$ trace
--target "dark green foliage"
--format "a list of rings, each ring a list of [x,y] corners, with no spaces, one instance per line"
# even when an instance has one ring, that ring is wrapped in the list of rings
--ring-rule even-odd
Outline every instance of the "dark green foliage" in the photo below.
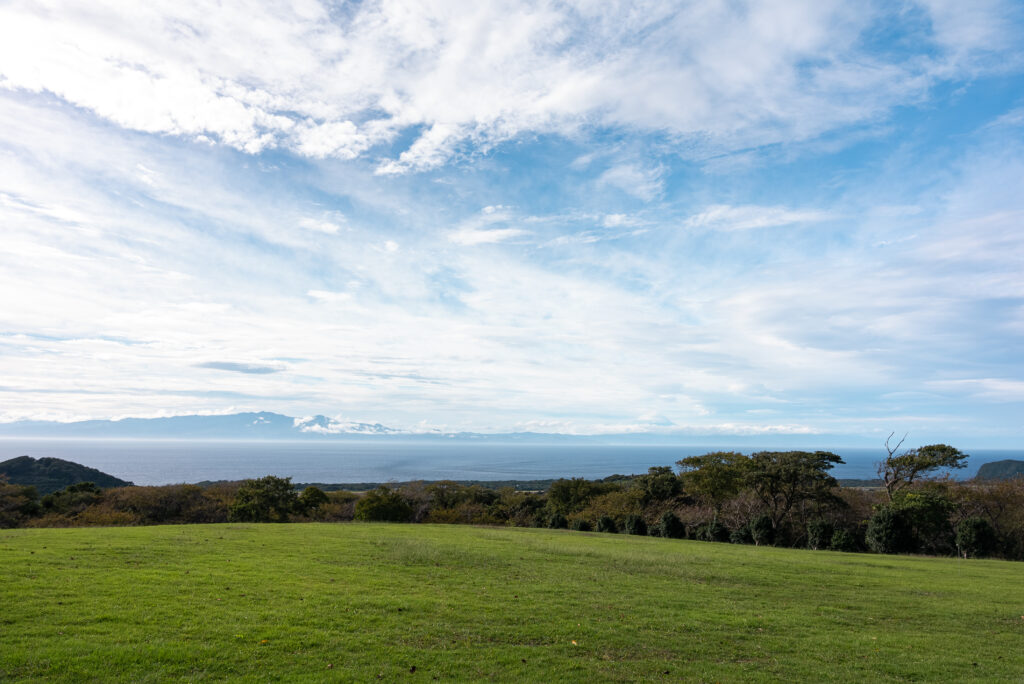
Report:
[[[888,504],[877,509],[868,522],[865,541],[869,549],[877,553],[906,553],[913,552],[917,546],[912,526],[904,512]]]
[[[901,511],[911,526],[914,539],[913,552],[944,555],[953,553],[955,549],[955,534],[950,519],[954,507],[952,503],[940,493],[924,490],[923,491],[901,492],[890,505]]]
[[[834,533],[834,529],[831,522],[822,518],[817,518],[810,521],[807,526],[807,547],[813,550],[825,549],[829,547]]]
[[[660,528],[661,536],[668,538],[680,539],[686,537],[686,528],[677,515],[671,511],[666,511],[662,516],[660,520]]]
[[[0,528],[10,528],[20,526],[24,521],[38,513],[40,509],[36,487],[9,484],[0,476]]]
[[[753,544],[753,538],[751,534],[749,525],[742,525],[730,531],[729,539],[730,543],[737,544]]]
[[[74,516],[80,513],[90,506],[99,502],[102,498],[102,490],[92,482],[81,482],[66,487],[62,490],[48,494],[41,499],[41,505],[44,513],[53,513],[64,516]]]
[[[694,538],[701,541],[721,542],[725,542],[729,541],[730,535],[729,529],[723,524],[717,521],[712,521],[698,525],[694,532]]]
[[[131,482],[125,481],[89,467],[61,459],[48,457],[36,459],[29,456],[21,456],[0,463],[0,476],[6,476],[10,483],[26,486],[34,486],[41,495],[49,494],[81,482],[92,482],[100,488],[131,486]]]
[[[672,502],[682,494],[682,484],[680,478],[667,466],[660,467],[651,467],[646,475],[641,475],[634,480],[635,485],[644,491],[642,502],[645,505],[654,502]]]
[[[559,513],[554,513],[548,520],[547,527],[551,529],[568,529],[568,521],[566,517]]]
[[[300,494],[298,500],[297,510],[307,515],[313,512],[324,504],[328,503],[329,499],[326,493],[317,487],[313,486],[308,486]]]
[[[828,548],[834,551],[852,552],[857,551],[860,546],[855,535],[847,529],[843,528],[836,528],[833,532]]]
[[[955,541],[961,555],[966,558],[981,558],[991,555],[997,544],[997,539],[995,531],[987,519],[979,517],[969,517],[959,522],[956,527]]]
[[[599,517],[597,521],[596,528],[597,532],[612,533],[618,533],[618,527],[615,521],[611,516],[604,515]]]
[[[588,532],[592,530],[592,525],[588,520],[581,518],[577,518],[571,522],[570,529],[577,531],[584,532]]]
[[[772,519],[767,515],[762,514],[754,518],[749,524],[750,535],[755,545],[771,545],[775,540],[775,530]]]
[[[299,498],[291,483],[291,478],[280,478],[273,475],[253,480],[246,480],[238,489],[229,509],[229,520],[244,522],[286,522],[291,514],[299,511]]]
[[[642,516],[636,514],[627,516],[627,517],[624,523],[623,530],[626,534],[643,536],[647,535],[648,531],[646,522]]]
[[[830,452],[819,451],[813,452],[791,451],[787,452],[759,452],[752,455],[745,471],[745,482],[764,506],[773,528],[777,529],[789,513],[799,504],[809,501],[825,504],[839,504],[838,500],[832,492],[839,484],[828,472],[834,465],[844,463],[839,456]]]
[[[362,521],[397,522],[408,522],[412,519],[413,510],[407,500],[397,491],[382,486],[363,495],[355,505],[355,519]]]
[[[557,512],[567,515],[582,510],[594,497],[620,488],[618,484],[592,481],[581,478],[563,479],[555,481],[548,490],[547,494],[549,506],[553,512]]]

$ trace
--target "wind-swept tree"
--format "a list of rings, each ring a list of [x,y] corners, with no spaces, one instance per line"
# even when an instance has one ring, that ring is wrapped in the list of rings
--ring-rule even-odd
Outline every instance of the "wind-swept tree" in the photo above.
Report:
[[[890,441],[895,433],[891,433],[886,441],[887,458],[878,464],[878,473],[884,484],[888,498],[892,501],[897,492],[910,486],[916,478],[934,473],[943,469],[961,469],[966,467],[966,461],[969,456],[949,445],[939,444],[925,446],[897,453],[905,440],[906,435],[894,446],[890,448]]]

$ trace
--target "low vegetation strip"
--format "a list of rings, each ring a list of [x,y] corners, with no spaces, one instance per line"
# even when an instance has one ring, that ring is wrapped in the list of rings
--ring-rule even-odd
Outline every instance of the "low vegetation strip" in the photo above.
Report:
[[[1020,565],[1011,562],[847,554],[557,530],[404,524],[234,524],[75,529],[0,530],[0,681],[340,680],[575,681],[795,681],[1018,681],[1024,666],[1024,596],[1020,591]]]

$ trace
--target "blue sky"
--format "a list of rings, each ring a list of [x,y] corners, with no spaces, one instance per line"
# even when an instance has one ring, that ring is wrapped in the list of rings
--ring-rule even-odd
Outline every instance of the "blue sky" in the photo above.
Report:
[[[1019,446],[1024,426],[1024,13],[1020,2],[519,2],[205,3],[13,2],[0,9],[0,420],[100,418],[271,410],[298,416],[317,414],[411,430],[880,435],[909,432],[913,441]]]

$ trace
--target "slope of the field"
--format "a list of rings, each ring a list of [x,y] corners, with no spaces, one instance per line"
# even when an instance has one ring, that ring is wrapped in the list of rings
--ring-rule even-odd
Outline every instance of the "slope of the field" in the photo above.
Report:
[[[135,528],[0,530],[0,680],[71,681],[274,680],[686,681],[1020,681],[1024,671],[1024,565],[1004,562],[840,554],[546,530],[367,524],[228,525]]]

